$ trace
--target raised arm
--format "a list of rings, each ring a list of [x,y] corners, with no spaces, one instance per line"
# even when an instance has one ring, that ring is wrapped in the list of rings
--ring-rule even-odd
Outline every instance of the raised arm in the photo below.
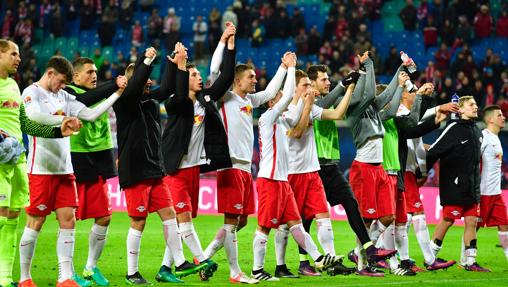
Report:
[[[189,74],[186,68],[187,60],[187,53],[185,48],[182,43],[178,42],[175,46],[176,55],[173,59],[170,58],[171,63],[167,64],[172,65],[177,68],[176,73],[173,78],[167,79],[175,82],[175,93],[165,101],[165,107],[167,112],[171,114],[175,114],[179,112],[181,105],[187,100],[189,100],[188,96],[189,92]]]
[[[71,87],[67,86],[64,90],[73,95],[77,98],[76,99],[88,107],[92,106],[105,99],[116,91],[121,88],[125,89],[127,84],[127,80],[125,76],[121,75],[116,78],[116,79],[92,89],[80,94],[76,93]]]
[[[410,79],[408,74],[404,72],[400,72],[398,78],[398,84],[399,84],[396,90],[394,95],[388,104],[379,112],[381,120],[384,121],[388,120],[396,116],[398,109],[400,105],[400,101],[403,93],[403,89],[405,81]]]
[[[343,118],[346,113],[347,109],[348,109],[355,85],[356,84],[350,84],[347,89],[345,95],[335,109],[331,110],[327,109],[322,111],[321,118],[323,120],[338,120]]]
[[[144,87],[147,82],[150,75],[152,69],[151,65],[156,55],[156,51],[152,46],[145,51],[144,58],[136,62],[136,65],[132,76],[129,80],[127,86],[123,92],[123,96],[118,102],[119,105],[120,103],[129,105],[133,103],[138,103],[142,97],[144,93]]]
[[[329,94],[316,100],[314,104],[322,108],[327,109],[333,106],[338,105],[344,96],[346,88],[344,88],[355,82],[355,85],[360,77],[360,73],[356,71],[351,71],[346,77],[339,82]]]
[[[387,87],[382,93],[375,97],[374,102],[374,107],[377,111],[381,111],[391,100],[394,97],[396,89],[400,86],[399,79],[399,74],[401,71],[403,66],[401,65],[398,69],[390,82]]]
[[[78,118],[82,120],[90,121],[94,121],[110,108],[120,97],[123,91],[123,89],[119,89],[119,90],[111,95],[105,100],[96,106],[92,108],[83,107],[77,115]]]
[[[284,63],[286,56],[289,52],[286,52],[281,59],[282,62],[278,69],[276,73],[267,86],[265,90],[256,93],[251,95],[251,101],[254,107],[258,107],[261,105],[274,98],[282,85],[282,83],[287,72],[287,65]]]
[[[214,101],[217,101],[225,94],[232,84],[234,80],[234,70],[236,61],[235,54],[236,56],[235,41],[236,28],[231,24],[226,28],[232,31],[227,41],[227,48],[225,51],[224,56],[223,67],[218,78],[209,88],[205,90],[205,94],[210,96]]]
[[[220,40],[212,56],[210,64],[210,74],[209,76],[210,84],[214,83],[218,77],[220,73],[220,66],[223,60],[223,56],[226,45],[229,37],[233,35],[233,30],[229,27],[233,24],[229,21],[225,23],[227,27],[221,36]]]
[[[174,81],[176,73],[177,66],[172,62],[170,57],[166,55],[166,63],[163,74],[161,78],[161,84],[159,89],[151,92],[149,97],[158,101],[158,102],[162,102],[168,99],[170,95],[174,94],[175,90],[175,81]]]

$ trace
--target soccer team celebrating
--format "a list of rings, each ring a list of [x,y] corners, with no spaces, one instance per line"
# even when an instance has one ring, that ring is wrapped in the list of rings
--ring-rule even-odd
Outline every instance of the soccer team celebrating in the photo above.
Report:
[[[125,280],[128,285],[152,285],[139,272],[140,243],[148,214],[157,211],[162,223],[162,232],[166,245],[161,266],[155,278],[159,282],[182,283],[183,277],[196,273],[206,282],[219,267],[212,259],[221,248],[225,249],[230,271],[229,282],[250,284],[298,277],[287,268],[285,256],[289,233],[299,246],[300,259],[299,276],[314,276],[358,273],[362,276],[384,277],[383,269],[396,276],[413,276],[422,271],[409,257],[407,232],[412,223],[428,270],[446,269],[457,262],[437,257],[449,227],[463,216],[465,224],[460,266],[469,271],[489,272],[477,262],[477,231],[480,226],[498,226],[500,243],[508,260],[508,219],[501,193],[502,148],[498,135],[506,122],[499,106],[487,106],[482,113],[486,127],[482,132],[477,128],[478,108],[473,97],[464,96],[457,102],[432,107],[433,85],[427,82],[419,88],[412,84],[409,75],[416,67],[410,58],[404,61],[388,85],[376,84],[374,65],[367,51],[358,57],[358,69],[352,71],[331,90],[326,65],[312,65],[305,71],[296,69],[297,57],[293,52],[283,53],[279,69],[264,91],[256,91],[256,76],[254,66],[235,63],[235,26],[229,22],[212,57],[209,79],[206,85],[197,67],[189,63],[185,46],[178,42],[166,62],[160,86],[153,89],[150,77],[157,51],[150,47],[114,81],[97,86],[97,69],[90,58],[78,58],[72,63],[59,55],[51,58],[42,77],[21,93],[15,81],[9,76],[15,73],[21,61],[18,46],[12,41],[0,39],[0,286],[37,287],[31,276],[31,265],[39,234],[47,216],[54,211],[59,225],[57,241],[58,275],[56,287],[106,286],[110,284],[97,266],[106,242],[112,211],[106,179],[116,176],[125,195],[130,224],[126,241],[128,266]],[[200,172],[217,171],[217,210],[224,215],[224,225],[219,227],[215,237],[204,250],[193,224],[198,212]],[[425,182],[427,172],[440,159],[440,193],[443,216],[431,241],[418,188]],[[358,267],[350,268],[343,265],[343,256],[335,253],[330,207],[342,204],[357,239],[356,247],[346,256]],[[255,192],[257,196],[258,225],[253,238],[253,264],[250,274],[243,272],[238,261],[237,232],[247,225],[248,216],[256,212]],[[340,150],[335,120],[349,120],[356,151],[348,181],[339,168]],[[95,219],[89,235],[88,258],[81,277],[74,269],[75,219]],[[255,191],[251,171],[254,136],[253,109],[262,106],[267,109],[259,119],[260,166]],[[273,275],[264,269],[268,235],[275,228],[276,269]],[[118,161],[115,156],[108,114],[108,108],[113,108],[117,121]],[[446,128],[432,145],[423,145],[422,137],[446,122]],[[16,232],[22,207],[27,212],[27,222],[18,245]],[[19,248],[20,277],[15,284],[12,274],[17,248]],[[309,234],[314,219],[322,252]],[[161,125],[160,104],[164,104],[168,117],[166,126]],[[22,133],[29,135],[28,153],[23,147]],[[183,244],[192,252],[193,259],[185,260]],[[451,114],[459,117],[447,121]]]

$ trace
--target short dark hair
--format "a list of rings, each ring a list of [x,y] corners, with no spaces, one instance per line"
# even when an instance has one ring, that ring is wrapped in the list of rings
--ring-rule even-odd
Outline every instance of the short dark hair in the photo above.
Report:
[[[295,83],[297,86],[299,82],[302,78],[309,77],[307,73],[304,71],[300,69],[297,69],[295,72]]]
[[[307,72],[309,79],[313,81],[317,80],[318,76],[318,72],[327,73],[328,71],[328,66],[326,65],[321,64],[317,65],[314,65],[310,66],[307,70]]]
[[[46,66],[46,71],[51,68],[55,70],[60,74],[66,75],[65,76],[67,81],[71,81],[72,80],[73,72],[73,68],[71,63],[65,58],[61,56],[54,56],[49,59],[49,60]]]
[[[79,70],[86,64],[94,64],[94,62],[91,58],[85,57],[80,57],[76,59],[72,62],[73,69],[75,70]]]
[[[238,77],[240,75],[244,72],[248,70],[255,70],[254,66],[253,66],[250,64],[246,64],[240,63],[242,64],[237,64],[235,67],[235,72],[234,70],[235,77]]]
[[[192,63],[187,63],[186,66],[186,70],[188,70],[192,68],[196,68],[196,65]]]
[[[15,44],[15,43],[9,40],[4,39],[0,39],[0,52],[6,52],[9,48],[10,45]]]
[[[500,106],[498,105],[487,105],[483,110],[483,121],[486,123],[487,118],[493,114],[491,113],[497,110],[502,110]]]

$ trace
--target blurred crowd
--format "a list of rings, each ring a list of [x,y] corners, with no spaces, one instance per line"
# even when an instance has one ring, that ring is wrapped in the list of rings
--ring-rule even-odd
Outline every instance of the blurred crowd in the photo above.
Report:
[[[363,51],[370,50],[374,59],[377,74],[392,75],[400,63],[400,56],[397,47],[391,47],[389,55],[379,55],[372,39],[369,24],[379,19],[382,7],[388,1],[374,0],[341,0],[325,1],[331,5],[323,27],[306,27],[306,19],[295,1],[269,0],[235,0],[222,12],[215,8],[207,15],[195,15],[192,25],[193,59],[206,62],[217,45],[225,22],[230,21],[236,25],[239,38],[249,39],[252,47],[261,47],[274,38],[293,38],[297,55],[315,55],[317,61],[330,67],[332,79],[337,80],[350,69],[358,65],[356,55]],[[99,81],[110,80],[123,71],[128,62],[134,61],[141,49],[149,44],[169,51],[181,38],[182,20],[174,7],[160,12],[156,0],[27,0],[19,1],[5,0],[3,5],[2,38],[12,38],[20,45],[23,61],[17,78],[23,88],[42,74],[37,67],[35,55],[29,47],[35,44],[34,30],[43,30],[44,37],[55,37],[67,36],[66,25],[71,21],[79,21],[79,31],[97,31],[101,47],[110,46],[118,29],[128,30],[132,48],[127,56],[116,50],[113,62],[103,57],[100,47],[93,52],[93,58],[99,71]],[[438,47],[433,59],[424,67],[418,67],[419,71],[414,80],[419,83],[432,81],[438,90],[437,102],[447,102],[453,93],[473,95],[481,106],[498,102],[508,113],[508,69],[496,50],[488,49],[481,61],[475,61],[471,47],[483,39],[493,37],[507,42],[508,32],[508,1],[502,1],[501,12],[494,15],[488,5],[490,1],[456,0],[446,1],[436,0],[420,1],[417,6],[411,0],[407,0],[399,15],[406,31],[422,32],[425,48]],[[259,88],[264,88],[269,79],[265,67],[258,67]],[[145,23],[135,20],[135,14],[138,10],[150,14]]]

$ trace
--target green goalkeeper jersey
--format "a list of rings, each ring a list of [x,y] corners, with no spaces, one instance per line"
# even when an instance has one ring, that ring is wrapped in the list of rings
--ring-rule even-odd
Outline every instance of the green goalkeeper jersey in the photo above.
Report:
[[[396,172],[400,170],[400,165],[398,151],[398,134],[394,119],[393,118],[383,122],[383,125],[385,129],[385,134],[383,138],[383,161],[382,165],[385,170],[391,172]]]
[[[22,143],[22,132],[38,137],[53,138],[62,137],[60,127],[53,127],[39,124],[28,119],[25,113],[24,106],[21,99],[21,95],[17,84],[13,79],[9,77],[5,79],[0,78],[0,129],[6,131],[9,135],[17,138]]]
[[[334,120],[313,120],[313,126],[315,137],[316,145],[318,156],[320,163],[329,162],[335,162],[340,160],[339,140],[337,127]]]
[[[83,121],[83,126],[78,134],[71,137],[71,152],[94,152],[106,150],[114,148],[111,136],[111,130],[109,120],[108,112],[105,112],[93,122]],[[73,90],[77,94],[84,94],[86,91],[78,87],[71,85],[67,85],[67,87]],[[90,106],[93,107],[101,103],[100,102]]]

